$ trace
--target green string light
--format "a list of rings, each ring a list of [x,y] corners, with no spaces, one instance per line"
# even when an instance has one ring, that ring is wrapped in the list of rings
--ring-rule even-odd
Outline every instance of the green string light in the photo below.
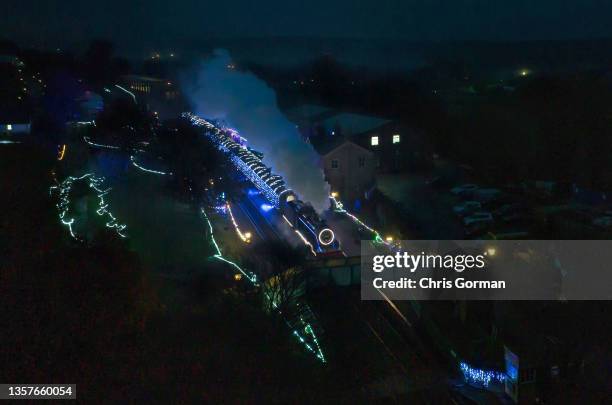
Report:
[[[58,202],[56,206],[59,212],[59,218],[62,224],[68,227],[71,237],[79,241],[83,240],[74,232],[73,225],[76,222],[74,217],[68,218],[70,211],[71,202],[69,197],[75,183],[80,181],[89,180],[88,186],[97,193],[98,201],[98,208],[95,212],[102,217],[106,216],[108,220],[104,225],[113,230],[122,238],[128,237],[124,232],[128,225],[118,223],[116,218],[108,208],[109,206],[103,197],[110,192],[111,188],[104,189],[100,188],[105,178],[93,176],[90,172],[79,177],[69,176],[62,182],[59,185],[50,187],[50,196],[54,190],[58,190]]]
[[[273,306],[282,317],[286,324],[292,329],[292,333],[301,343],[321,361],[324,363],[326,362],[321,346],[311,324],[303,319],[303,317],[299,318],[300,324],[300,328],[294,328],[285,316],[277,307],[269,295],[270,294],[264,293],[267,299],[273,302]],[[253,273],[249,273],[243,269],[237,264],[229,260],[222,255],[221,250],[214,236],[214,232],[212,224],[203,207],[201,211],[208,225],[210,232],[210,237],[216,253],[212,257],[229,264],[236,269],[242,274],[255,286],[259,286],[256,275]],[[306,335],[311,335],[311,340],[313,344],[308,343]],[[304,336],[299,331],[300,329],[304,331]]]

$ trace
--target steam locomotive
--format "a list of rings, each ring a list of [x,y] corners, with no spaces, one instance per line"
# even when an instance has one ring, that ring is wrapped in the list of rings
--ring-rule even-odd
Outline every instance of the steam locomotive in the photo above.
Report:
[[[295,194],[291,191],[281,195],[280,210],[282,217],[290,226],[294,228],[300,237],[307,240],[312,249],[319,255],[333,256],[341,254],[339,241],[335,238],[335,234],[327,225],[325,221],[320,218],[311,205],[299,200]]]
[[[273,173],[270,168],[263,164],[259,155],[247,147],[246,142],[235,130],[227,128],[221,128],[190,113],[183,113],[183,117],[191,121],[193,125],[205,128],[205,132],[216,146],[222,151],[229,154],[230,159],[237,169],[245,175],[275,208],[279,211],[283,218],[312,250],[317,255],[330,256],[341,255],[340,245],[334,233],[318,215],[311,205],[301,201],[295,193],[285,183],[281,176]]]

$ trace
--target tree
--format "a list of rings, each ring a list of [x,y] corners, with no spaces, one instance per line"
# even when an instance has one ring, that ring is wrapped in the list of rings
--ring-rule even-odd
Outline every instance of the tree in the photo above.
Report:
[[[305,275],[303,267],[305,260],[304,250],[293,247],[282,241],[266,241],[258,244],[253,250],[257,252],[255,260],[259,275],[264,281],[263,290],[265,304],[268,310],[279,310],[285,317],[290,318],[296,309],[296,299],[303,295],[305,284]]]

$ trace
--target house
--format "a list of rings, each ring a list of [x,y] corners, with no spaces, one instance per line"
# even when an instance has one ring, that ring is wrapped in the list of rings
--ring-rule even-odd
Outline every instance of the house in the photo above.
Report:
[[[373,189],[375,183],[375,179],[377,168],[377,159],[374,153],[367,149],[349,140],[342,140],[342,141],[330,146],[321,156],[323,168],[326,180],[330,184],[332,192],[338,193],[340,199],[351,204],[351,206],[365,198],[367,192]]]
[[[31,126],[30,122],[25,122],[19,121],[15,122],[11,121],[10,123],[4,121],[0,123],[0,134],[8,135],[17,134],[30,134]]]
[[[0,135],[8,136],[17,135],[25,135],[30,134],[31,128],[31,119],[29,114],[24,110],[17,108],[12,108],[10,109],[6,109],[0,112]]]
[[[423,133],[417,129],[394,122],[388,121],[382,125],[372,129],[353,136],[352,140],[356,143],[374,152],[379,161],[379,171],[382,173],[393,173],[419,169],[430,166],[431,162],[432,151],[429,145],[425,141],[425,137]]]
[[[319,120],[312,123],[308,139],[316,150],[329,148],[329,144],[336,145],[339,139],[348,139],[360,146],[374,153],[378,160],[378,172],[397,172],[427,166],[432,154],[430,149],[425,142],[423,133],[415,129],[385,118],[374,116],[352,113],[337,113],[333,115],[326,114]]]

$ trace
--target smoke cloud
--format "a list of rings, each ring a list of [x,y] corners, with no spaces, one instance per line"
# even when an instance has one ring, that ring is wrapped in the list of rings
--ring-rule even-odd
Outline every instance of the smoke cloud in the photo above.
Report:
[[[242,136],[248,139],[248,145],[264,154],[264,163],[272,168],[273,172],[282,176],[287,184],[305,201],[310,203],[320,213],[329,207],[329,185],[324,179],[324,175],[319,163],[319,157],[310,144],[303,141],[295,126],[278,109],[275,91],[264,82],[251,73],[240,71],[230,68],[232,61],[228,52],[224,50],[216,50],[213,57],[205,61],[190,75],[185,75],[182,87],[194,107],[195,113],[207,119],[221,119],[240,132]]]

